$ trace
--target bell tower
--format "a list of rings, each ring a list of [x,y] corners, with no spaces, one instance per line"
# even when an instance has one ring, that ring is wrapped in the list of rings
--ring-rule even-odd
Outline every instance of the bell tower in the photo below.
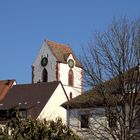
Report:
[[[61,81],[62,84],[67,94],[70,99],[82,93],[82,77],[83,79],[82,72],[82,68],[80,63],[69,46],[64,44],[61,44],[54,42],[46,40],[45,40],[40,50],[38,55],[35,60],[32,66],[32,83],[44,82]]]

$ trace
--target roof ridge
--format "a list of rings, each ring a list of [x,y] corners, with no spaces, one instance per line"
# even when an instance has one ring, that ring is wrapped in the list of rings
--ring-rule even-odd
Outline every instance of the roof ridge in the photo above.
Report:
[[[49,43],[54,43],[55,45],[68,47],[69,48],[71,49],[69,45],[68,44],[60,43],[46,39],[45,38],[45,42],[48,44]]]
[[[52,82],[49,82],[45,83],[47,82],[34,83],[30,83],[18,84],[14,86],[24,86],[33,85],[37,85],[42,84],[43,85],[55,83],[60,83],[60,81],[50,81]]]
[[[0,82],[12,81],[17,81],[14,79],[9,79],[5,80],[0,80]]]

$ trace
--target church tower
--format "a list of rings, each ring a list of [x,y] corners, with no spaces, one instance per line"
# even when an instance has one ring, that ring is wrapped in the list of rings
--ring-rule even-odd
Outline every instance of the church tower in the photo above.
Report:
[[[44,82],[61,81],[62,84],[69,98],[70,99],[81,94],[82,92],[82,69],[81,65],[79,61],[76,57],[71,49],[68,45],[61,44],[54,42],[46,40],[43,43],[43,44],[37,57],[32,65],[32,83]]]

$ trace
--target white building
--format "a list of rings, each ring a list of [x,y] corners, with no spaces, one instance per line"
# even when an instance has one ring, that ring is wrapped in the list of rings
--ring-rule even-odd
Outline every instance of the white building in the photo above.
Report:
[[[105,128],[112,124],[108,124],[108,120],[105,114],[105,109],[103,97],[99,94],[93,93],[95,92],[90,91],[90,92],[80,95],[62,104],[62,105],[66,110],[67,108],[67,118],[68,116],[67,122],[68,126],[77,134],[84,140],[99,140],[104,139],[103,136],[106,136],[108,133],[105,134],[106,131]],[[113,98],[110,99],[113,100],[109,103],[112,105],[115,103],[113,99]],[[101,134],[104,133],[101,137],[100,133]]]

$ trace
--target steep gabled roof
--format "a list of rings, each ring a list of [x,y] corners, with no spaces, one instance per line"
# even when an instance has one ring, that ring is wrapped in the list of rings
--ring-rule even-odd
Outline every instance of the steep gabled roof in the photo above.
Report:
[[[42,110],[49,100],[57,87],[59,84],[59,82],[55,81],[56,82],[41,83],[31,84],[27,84],[17,85],[13,86],[6,96],[3,101],[0,102],[0,110],[20,109],[27,109],[28,115],[30,115],[34,118],[36,119],[38,117]]]
[[[1,80],[0,83],[0,101],[5,97],[9,90],[12,86],[14,84],[15,80]]]
[[[71,48],[67,45],[63,44],[61,44],[54,42],[45,40],[46,43],[50,48],[54,55],[58,61],[63,63],[67,63],[67,58],[68,58],[70,54],[72,54],[75,60],[76,64],[77,67],[81,67],[81,63],[80,62],[76,57],[74,53]]]

